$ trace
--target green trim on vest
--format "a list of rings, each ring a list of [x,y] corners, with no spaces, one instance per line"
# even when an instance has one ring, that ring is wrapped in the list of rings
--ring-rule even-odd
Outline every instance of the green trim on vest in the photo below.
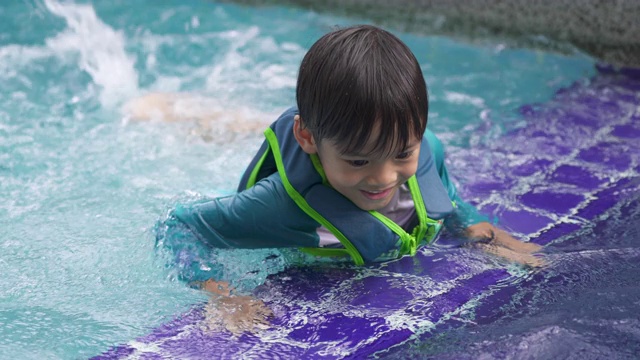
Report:
[[[270,145],[269,145],[262,155],[260,159],[252,171],[247,183],[246,189],[248,189],[253,186],[257,182],[257,178],[259,171],[268,155],[270,148],[269,150]]]
[[[400,251],[400,255],[405,255],[409,253],[409,249],[413,246],[416,247],[417,245],[415,239],[396,223],[384,215],[376,211],[368,211],[372,215],[388,227],[388,228],[399,236],[401,244]]]
[[[264,133],[275,160],[277,169],[279,173],[286,191],[296,204],[308,215],[316,221],[327,228],[343,245],[346,251],[352,258],[356,265],[363,265],[364,261],[359,252],[351,242],[347,239],[345,235],[326,219],[310,206],[302,195],[296,191],[290,182],[287,176],[280,151],[278,140],[275,133],[271,128],[267,128]],[[335,249],[320,249],[321,250],[329,250],[333,254]],[[315,253],[318,249],[313,249]]]
[[[315,256],[334,257],[348,257],[352,255],[344,248],[316,248],[304,247],[299,249],[304,252]]]
[[[315,169],[321,177],[324,185],[330,186],[330,185],[326,177],[326,175],[318,155],[316,154],[312,154],[311,153],[310,158]]]

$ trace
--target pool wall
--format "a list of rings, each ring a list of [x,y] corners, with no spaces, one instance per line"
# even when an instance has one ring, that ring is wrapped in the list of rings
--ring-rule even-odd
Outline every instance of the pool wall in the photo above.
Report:
[[[236,0],[232,2],[255,5],[286,4],[319,11],[370,19],[380,24],[404,31],[443,35],[475,41],[481,41],[488,38],[497,38],[510,45],[564,52],[582,51],[608,64],[623,67],[640,68],[640,2],[633,0],[614,0],[608,1],[586,0],[568,1],[546,0],[535,1],[521,0],[459,0],[455,1],[439,0],[337,0],[312,1],[306,0]]]

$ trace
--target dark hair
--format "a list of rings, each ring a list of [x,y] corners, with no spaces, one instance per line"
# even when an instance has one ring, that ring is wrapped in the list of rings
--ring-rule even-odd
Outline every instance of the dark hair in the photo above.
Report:
[[[337,143],[343,153],[360,152],[369,139],[376,125],[380,125],[380,133],[372,153],[388,154],[396,149],[404,149],[413,138],[421,139],[427,125],[428,103],[427,87],[419,64],[408,46],[391,33],[371,25],[361,25],[335,30],[323,36],[312,46],[303,59],[299,71],[296,94],[298,107],[303,126],[310,131],[318,144],[324,139],[330,139]]]

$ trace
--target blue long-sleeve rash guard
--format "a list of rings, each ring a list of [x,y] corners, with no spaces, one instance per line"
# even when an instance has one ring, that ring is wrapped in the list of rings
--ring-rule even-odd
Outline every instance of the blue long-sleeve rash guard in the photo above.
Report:
[[[163,228],[180,226],[185,231],[189,231],[213,248],[270,248],[293,247],[318,247],[319,241],[317,230],[320,224],[302,212],[286,191],[279,174],[275,173],[255,183],[253,187],[230,196],[199,201],[194,203],[179,205],[172,211]],[[444,152],[442,143],[428,130],[426,136],[436,162],[439,175],[448,193],[450,199],[456,203],[458,209],[445,220],[445,226],[450,229],[458,230],[488,219],[478,213],[476,209],[459,198],[454,184],[449,178],[444,161]]]

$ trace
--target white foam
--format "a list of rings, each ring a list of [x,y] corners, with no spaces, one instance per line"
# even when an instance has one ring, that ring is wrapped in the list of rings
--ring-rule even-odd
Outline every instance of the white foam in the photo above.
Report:
[[[270,89],[295,88],[296,82],[295,72],[289,71],[291,70],[281,65],[269,65],[260,72],[260,77],[264,86]]]
[[[44,2],[47,8],[52,14],[64,18],[67,24],[67,29],[53,37],[46,40],[46,45],[60,55],[70,52],[79,53],[78,66],[89,74],[93,80],[101,89],[100,99],[103,106],[111,108],[137,93],[138,87],[138,76],[134,67],[135,59],[125,52],[125,39],[123,33],[115,30],[99,19],[92,5],[82,5],[71,3],[62,4],[55,0],[45,0]]]
[[[258,27],[254,26],[244,31],[232,30],[219,34],[220,38],[229,40],[231,47],[220,62],[214,66],[206,80],[206,85],[207,89],[214,89],[229,86],[233,87],[238,78],[227,75],[237,75],[237,70],[242,70],[242,66],[251,63],[251,59],[241,54],[238,50],[243,47],[249,42],[257,37],[260,31]]]
[[[20,72],[16,69],[16,65],[51,56],[50,52],[41,48],[21,45],[10,44],[0,48],[0,79],[5,78],[18,77]]]
[[[480,108],[484,108],[486,107],[484,99],[471,95],[458,92],[449,91],[445,91],[445,100],[452,103],[464,105],[468,104]]]

